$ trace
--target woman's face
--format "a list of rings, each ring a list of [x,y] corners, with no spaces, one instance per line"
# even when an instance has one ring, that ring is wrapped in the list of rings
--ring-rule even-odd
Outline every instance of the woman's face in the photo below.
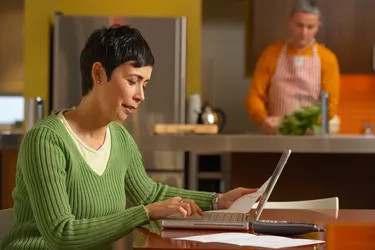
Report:
[[[98,105],[103,113],[112,121],[124,121],[138,106],[141,102],[145,100],[144,90],[151,76],[153,67],[149,66],[141,67],[137,68],[133,66],[134,62],[130,61],[119,66],[113,71],[109,81],[108,82],[104,69],[99,62],[98,65],[93,65],[94,80],[96,75],[100,74],[100,82],[96,81],[94,84],[93,92],[96,92],[100,103]]]

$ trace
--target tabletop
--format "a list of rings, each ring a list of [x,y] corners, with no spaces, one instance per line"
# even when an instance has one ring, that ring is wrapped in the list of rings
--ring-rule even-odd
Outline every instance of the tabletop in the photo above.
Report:
[[[326,241],[322,244],[290,248],[297,250],[344,250],[348,249],[359,250],[375,250],[375,210],[340,210],[337,218],[332,217],[332,213],[324,211],[288,210],[265,209],[260,219],[279,220],[286,220],[304,222],[313,222],[326,229],[326,233],[311,233],[299,237]],[[138,250],[153,249],[166,249],[170,250],[177,249],[228,249],[256,249],[258,248],[242,247],[228,244],[210,243],[206,243],[178,240],[172,238],[205,234],[221,233],[224,231],[214,230],[202,230],[162,229],[160,222],[153,222],[141,228],[138,228],[133,231],[133,247]],[[115,249],[123,249],[120,243]]]

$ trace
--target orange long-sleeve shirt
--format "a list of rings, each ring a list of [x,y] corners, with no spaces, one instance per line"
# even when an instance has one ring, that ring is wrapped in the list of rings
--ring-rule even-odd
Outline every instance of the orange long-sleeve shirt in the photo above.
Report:
[[[252,120],[259,124],[268,116],[268,112],[266,108],[266,103],[270,82],[275,72],[278,58],[285,43],[277,43],[266,48],[262,53],[257,63],[248,94],[245,105]],[[330,117],[333,117],[336,113],[339,100],[340,76],[338,61],[334,53],[322,45],[318,44],[318,52],[321,62],[321,86],[322,90],[327,91],[330,95],[330,101],[329,105]],[[287,51],[287,55],[313,56],[312,46],[308,47],[301,51],[298,51],[289,46]]]

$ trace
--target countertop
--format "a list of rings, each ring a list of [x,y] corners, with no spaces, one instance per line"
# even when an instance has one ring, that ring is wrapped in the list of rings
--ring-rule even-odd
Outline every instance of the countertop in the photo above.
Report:
[[[15,150],[19,149],[20,146],[24,135],[23,133],[0,133],[0,150]]]
[[[289,148],[294,152],[309,153],[375,153],[375,137],[369,137],[358,135],[348,136],[344,135],[326,136],[280,136],[278,135],[272,136],[252,134],[220,134],[218,135],[157,135],[134,137],[141,151],[192,151],[198,153],[214,153],[237,152],[279,152]],[[21,143],[24,134],[1,133],[0,136],[0,150],[9,149],[18,149]]]
[[[163,135],[147,136],[136,139],[140,147],[141,151],[150,151],[154,150],[165,151],[193,151],[199,153],[242,152],[279,152],[289,148],[294,152],[307,153],[375,153],[375,137],[338,135],[332,136],[291,136],[244,134],[221,134],[217,135]]]

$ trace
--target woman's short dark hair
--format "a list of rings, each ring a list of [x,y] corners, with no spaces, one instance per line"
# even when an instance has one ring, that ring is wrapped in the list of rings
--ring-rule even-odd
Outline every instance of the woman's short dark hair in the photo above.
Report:
[[[108,81],[109,80],[114,69],[120,65],[129,61],[134,61],[134,67],[154,66],[154,58],[149,45],[138,30],[127,25],[115,25],[108,28],[103,28],[95,30],[86,41],[85,46],[81,52],[80,59],[80,65],[82,81],[82,96],[84,96],[91,91],[93,86],[92,71],[92,65],[96,62],[100,62],[105,69]]]

